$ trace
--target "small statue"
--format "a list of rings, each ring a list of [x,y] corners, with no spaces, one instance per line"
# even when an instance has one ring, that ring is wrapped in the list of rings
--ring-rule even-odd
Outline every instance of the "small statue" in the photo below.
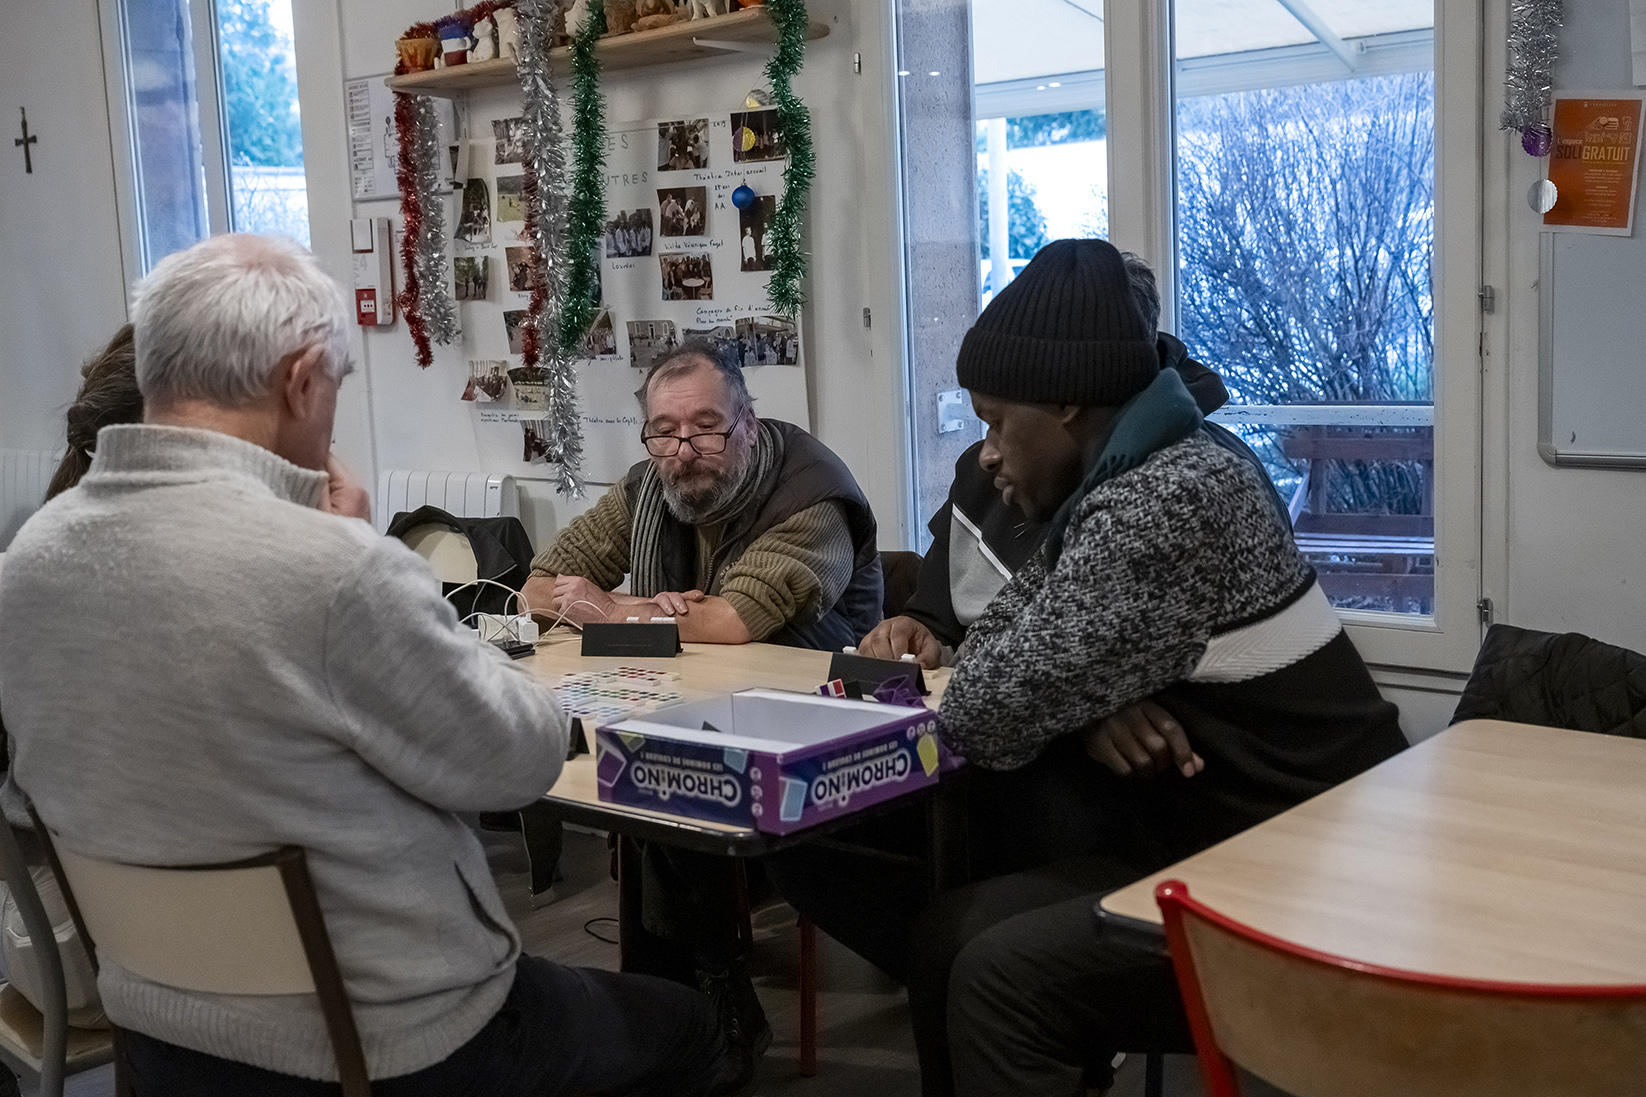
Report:
[[[728,13],[728,0],[689,0],[690,12],[689,19],[707,18]]]
[[[518,63],[520,36],[520,30],[517,12],[511,7],[503,7],[495,10],[493,14],[497,31],[497,56]]]
[[[568,38],[575,38],[590,17],[590,0],[573,0],[565,14],[565,32]]]
[[[485,61],[498,57],[497,28],[493,19],[489,16],[476,22],[472,30],[473,42],[470,53],[470,61]]]

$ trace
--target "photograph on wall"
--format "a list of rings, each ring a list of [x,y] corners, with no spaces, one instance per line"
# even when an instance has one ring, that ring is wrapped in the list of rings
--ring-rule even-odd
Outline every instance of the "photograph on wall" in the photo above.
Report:
[[[658,139],[657,170],[661,171],[670,170],[700,170],[709,166],[709,122],[707,118],[660,122],[657,127]]]
[[[671,320],[628,321],[626,327],[629,344],[630,364],[634,368],[649,369],[655,359],[676,348],[679,344],[676,334],[676,324]]]
[[[728,359],[737,360],[740,349],[735,328],[729,324],[706,328],[683,328],[683,342],[699,341],[709,343]]]
[[[660,212],[661,235],[666,237],[699,236],[705,234],[707,214],[707,189],[702,186],[692,187],[666,188],[657,190]]]
[[[652,255],[653,217],[650,207],[623,211],[607,223],[605,253],[608,259],[648,256]]]
[[[491,223],[490,196],[485,179],[469,179],[464,188],[462,204],[455,238],[472,244],[485,245],[491,243]]]
[[[499,165],[522,163],[525,155],[526,133],[525,119],[518,117],[493,120],[492,125],[495,146],[494,163]]]
[[[550,425],[547,419],[532,420],[522,419],[520,423],[523,439],[523,449],[522,460],[529,464],[547,464],[550,451],[549,435]]]
[[[614,322],[610,309],[602,309],[596,317],[580,344],[580,353],[584,358],[615,358],[618,353]]]
[[[775,108],[756,111],[730,113],[733,162],[742,163],[782,160],[787,154],[781,141]]]
[[[454,259],[454,269],[457,300],[483,300],[487,298],[489,269],[489,258],[483,254],[478,256],[459,256]]]
[[[775,316],[753,316],[736,321],[737,338],[744,368],[761,365],[797,365],[799,361],[799,343],[798,330],[795,323]]]
[[[503,314],[503,320],[510,354],[522,354],[524,350],[524,342],[525,324],[528,314],[526,309],[506,310]]]
[[[527,411],[544,411],[548,409],[547,372],[540,366],[519,366],[507,370],[513,405],[516,409]]]
[[[709,255],[675,253],[660,256],[662,279],[662,299],[666,301],[696,301],[713,300],[713,277]]]
[[[508,274],[508,287],[512,292],[530,292],[532,277],[531,248],[526,246],[505,247],[505,263]]]
[[[777,207],[777,197],[770,195],[760,195],[749,207],[739,211],[739,221],[741,269],[747,272],[770,270],[771,222],[775,218]]]
[[[468,382],[461,399],[469,402],[486,403],[503,401],[508,395],[509,382],[506,362],[502,360],[470,360]]]
[[[523,194],[523,176],[519,175],[499,176],[495,181],[496,193],[496,221],[501,222],[524,221],[525,206]]]

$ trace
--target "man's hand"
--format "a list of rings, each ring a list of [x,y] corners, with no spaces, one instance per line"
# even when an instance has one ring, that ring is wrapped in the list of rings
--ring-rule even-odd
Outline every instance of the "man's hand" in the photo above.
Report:
[[[371,509],[369,496],[365,488],[359,483],[334,454],[328,453],[325,471],[328,476],[327,490],[320,503],[320,510],[341,516],[371,520]]]
[[[704,601],[706,595],[700,590],[695,589],[687,592],[663,592],[648,601],[654,602],[665,616],[682,617],[688,614],[691,603]]]
[[[552,575],[532,575],[520,590],[521,597],[533,618],[546,626],[554,621],[557,611],[554,585],[556,577]]]
[[[1083,733],[1087,754],[1121,777],[1147,776],[1175,768],[1185,777],[1192,777],[1204,768],[1204,761],[1192,750],[1182,727],[1169,713],[1152,701],[1145,700],[1085,728]]]
[[[897,616],[882,621],[858,643],[858,654],[868,657],[898,661],[903,654],[913,654],[921,667],[929,670],[938,668],[941,663],[942,645],[926,627],[909,617]]]
[[[562,575],[553,580],[554,603],[556,614],[580,624],[607,622],[620,619],[616,614],[619,606],[609,593],[583,577]]]

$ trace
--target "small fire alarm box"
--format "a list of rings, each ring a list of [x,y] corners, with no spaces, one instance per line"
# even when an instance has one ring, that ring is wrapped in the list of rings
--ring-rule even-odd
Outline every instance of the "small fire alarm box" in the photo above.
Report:
[[[362,326],[385,327],[394,324],[392,275],[392,242],[390,220],[384,217],[352,219],[350,223],[353,256],[354,290],[357,323]]]

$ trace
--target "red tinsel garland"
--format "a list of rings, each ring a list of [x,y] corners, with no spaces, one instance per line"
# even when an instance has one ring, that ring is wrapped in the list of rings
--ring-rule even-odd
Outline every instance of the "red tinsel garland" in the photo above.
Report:
[[[406,319],[408,330],[414,340],[419,367],[427,368],[432,362],[432,350],[420,304],[421,290],[415,262],[415,242],[421,229],[422,211],[416,184],[416,169],[407,146],[413,126],[411,97],[397,94],[395,102],[395,120],[400,152],[397,163],[397,182],[401,196],[401,207],[404,222],[401,253],[403,272],[403,287],[395,300]]]
[[[528,368],[535,367],[540,359],[539,331],[536,320],[547,306],[548,291],[543,278],[535,277],[531,279],[527,319],[522,328],[522,345],[523,365]],[[539,182],[532,158],[524,157],[523,169],[522,196],[527,218],[532,218],[538,208],[539,198]],[[530,269],[536,271],[540,269],[535,243],[530,248]]]
[[[432,363],[432,350],[420,304],[421,289],[415,266],[415,244],[422,225],[422,211],[416,188],[416,171],[406,145],[411,138],[411,101],[407,94],[398,94],[395,100],[395,120],[399,154],[396,171],[404,223],[401,254],[404,273],[403,288],[396,298],[414,342],[419,366],[426,368]],[[437,38],[442,27],[459,21],[471,26],[502,8],[514,6],[513,0],[483,0],[478,5],[433,21],[413,24],[402,34],[401,38]],[[527,366],[536,363],[535,331],[528,325],[526,337],[528,349]],[[403,75],[408,72],[403,58],[397,57],[394,74]],[[528,177],[525,188],[528,196],[535,192],[534,181]]]

